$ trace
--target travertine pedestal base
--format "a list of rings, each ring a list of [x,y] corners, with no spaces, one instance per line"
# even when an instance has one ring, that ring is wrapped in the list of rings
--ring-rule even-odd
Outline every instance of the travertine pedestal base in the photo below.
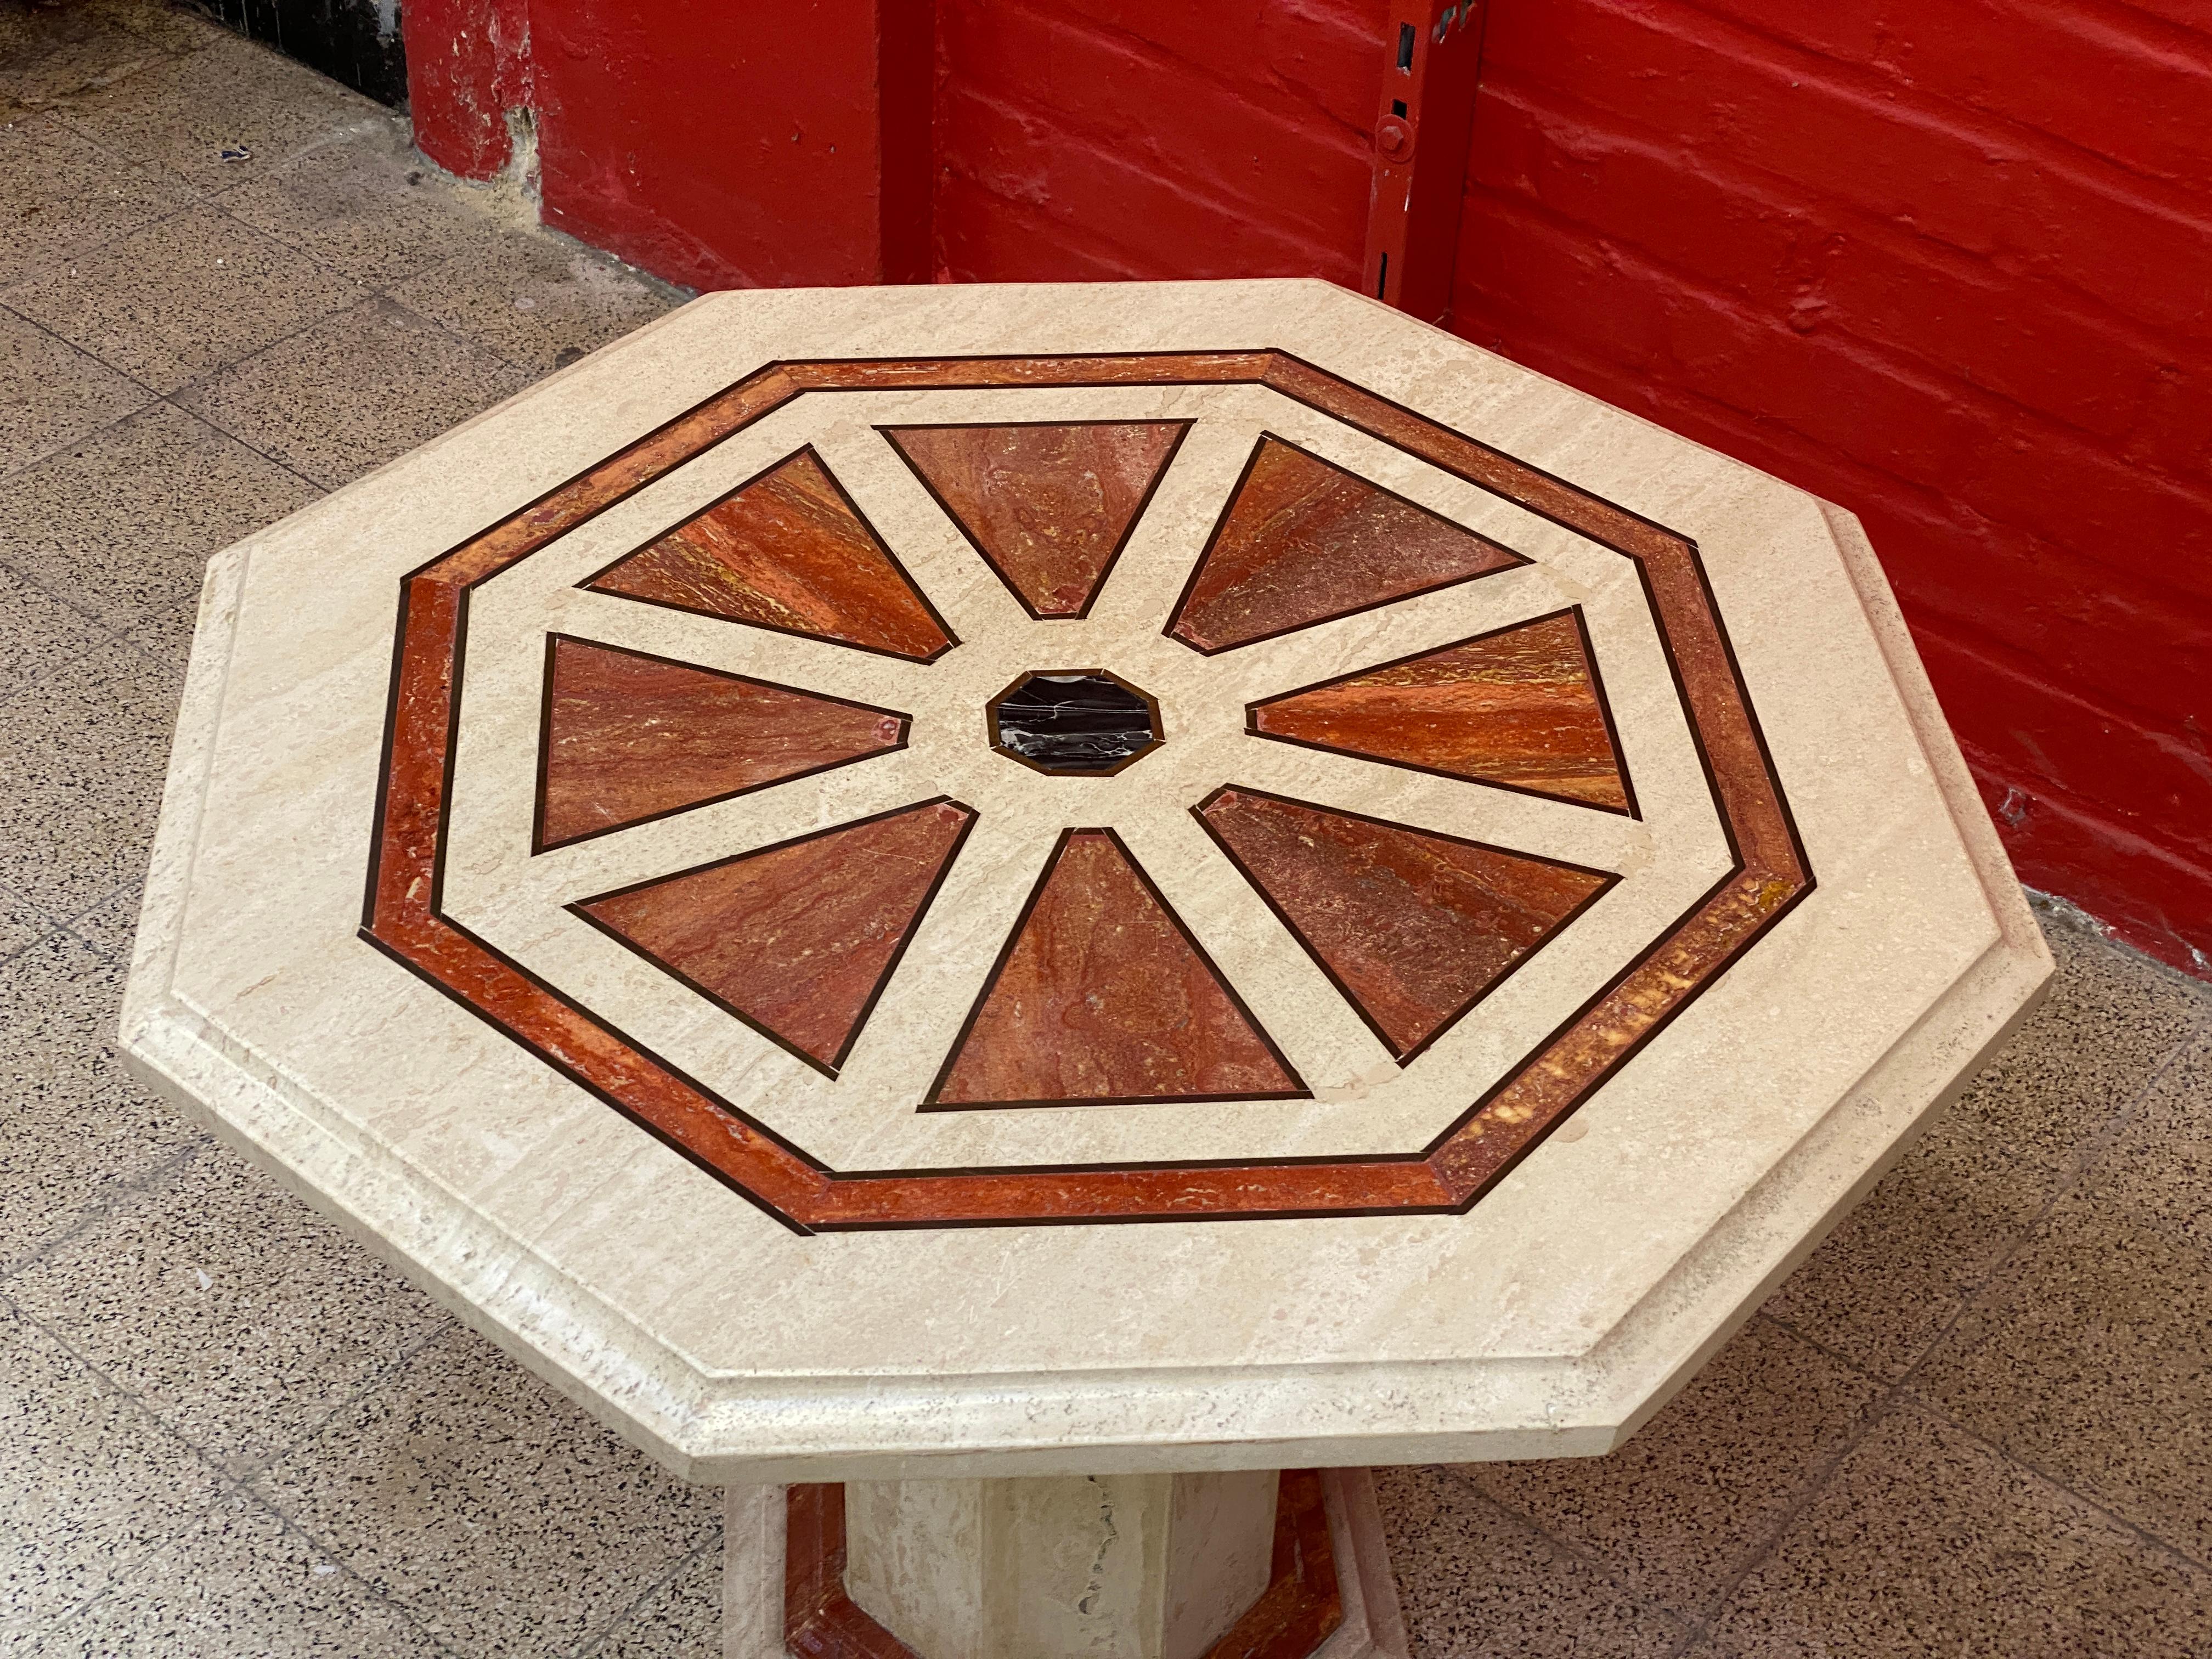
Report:
[[[728,1488],[725,1659],[1028,1659],[1076,1652],[1104,1659],[1404,1659],[1405,1644],[1368,1472],[1347,1470]]]

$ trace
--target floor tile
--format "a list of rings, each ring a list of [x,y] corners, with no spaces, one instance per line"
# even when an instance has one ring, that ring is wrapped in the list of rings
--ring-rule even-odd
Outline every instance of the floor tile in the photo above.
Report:
[[[2056,1206],[2005,1273],[1965,1314],[1912,1379],[1912,1388],[1942,1411],[2018,1458],[2192,1555],[2212,1562],[2212,1240],[2205,1206],[2212,1193],[2212,1101],[2201,1048],[2084,1183]]]
[[[229,33],[209,17],[192,9],[189,0],[175,4],[170,0],[76,0],[76,5],[107,22],[131,33],[172,54],[180,54],[222,41]]]
[[[200,50],[151,66],[108,88],[75,99],[62,112],[68,124],[100,147],[129,161],[155,168],[201,191],[221,191],[270,173],[309,145],[325,141],[380,110],[373,101],[255,43],[224,32]],[[247,153],[227,161],[225,151]]]
[[[2021,1158],[2010,1145],[1996,1141],[1970,1117],[1954,1112],[1931,1129],[1767,1302],[1765,1310],[1878,1376],[1893,1382],[1910,1370],[2022,1234],[2060,1183],[2062,1171],[2050,1163]]]
[[[1884,1419],[1795,1522],[1773,1553],[1741,1584],[1715,1626],[1716,1648],[1748,1659],[2194,1659],[2212,1622],[2212,1576],[2139,1540],[2085,1504],[1947,1426],[1906,1410]]]
[[[404,120],[390,116],[366,118],[343,140],[318,147],[224,196],[224,209],[341,276],[372,289],[382,289],[496,239],[501,228],[484,210],[458,190],[408,143]]]
[[[163,60],[169,54],[167,46],[126,28],[94,7],[30,5],[21,0],[9,0],[0,6],[0,118],[11,111],[37,111],[74,95],[114,83]]]
[[[137,877],[150,844],[180,685],[178,677],[134,651],[118,650],[80,657],[59,666],[0,705],[0,773],[9,787],[0,793],[0,886],[51,919],[77,915]]]
[[[2125,1213],[2165,1231],[2177,1244],[2212,1250],[2212,1024],[2201,1030],[2147,1091],[2130,1124],[2088,1173],[2082,1186],[2086,1200],[2095,1207]]]
[[[234,1476],[280,1455],[352,1395],[450,1323],[447,1315],[349,1237],[228,1150],[218,1146],[161,1174],[8,1282],[8,1297],[173,1431]]]
[[[1526,1523],[1504,1511],[1454,1473],[1434,1468],[1380,1468],[1375,1471],[1385,1536],[1415,1659],[1486,1659],[1508,1653],[1532,1659],[1654,1659],[1674,1653],[1684,1638],[1685,1628],[1663,1612],[1641,1606],[1586,1563],[1546,1540]]]
[[[127,968],[132,952],[143,899],[143,884],[134,881],[76,916],[65,919],[67,929],[118,965]]]
[[[667,1583],[655,1589],[588,1653],[588,1659],[706,1659],[719,1653],[721,1638],[724,1554],[719,1538],[681,1565]]]
[[[394,297],[428,317],[477,339],[533,374],[544,374],[616,339],[673,307],[681,296],[581,245],[546,234],[515,232],[439,266],[392,290]]]
[[[2203,992],[2145,957],[2117,949],[2092,932],[2045,916],[2045,930],[2059,967],[2048,999],[2023,1024],[2008,1048],[1979,1073],[1953,1110],[2021,1158],[2064,1168],[2141,1090],[2160,1060],[2198,1016]]]
[[[97,149],[49,112],[0,123],[0,220],[9,230],[0,242],[0,289],[28,274],[180,209],[189,198],[185,192]]]
[[[18,1264],[201,1138],[199,1133],[125,1074],[111,1048],[122,988],[122,969],[68,933],[49,933],[0,964],[0,1286],[10,1264]]]
[[[415,447],[526,386],[527,377],[495,354],[385,299],[373,299],[321,322],[178,393],[179,404],[317,483],[334,488]]]
[[[318,489],[174,406],[161,403],[14,477],[0,492],[0,561],[46,592],[118,631],[137,631],[182,646],[194,625],[206,561],[212,554],[318,497]]]
[[[0,1620],[20,1624],[49,1622],[80,1607],[140,1563],[163,1539],[185,1527],[216,1494],[213,1472],[27,1321],[0,1313]]]
[[[150,394],[143,387],[12,312],[0,308],[0,475],[12,471],[125,416],[149,401]]]
[[[213,208],[196,206],[96,247],[61,265],[51,266],[7,291],[8,306],[127,375],[165,393],[357,301],[361,290],[301,259],[297,253]]]
[[[1609,1569],[1633,1592],[1694,1620],[1703,1618],[1781,1525],[1790,1507],[1857,1432],[1881,1386],[1769,1322],[1755,1319],[1678,1396],[1625,1446],[1605,1457],[1462,1466],[1462,1472],[1480,1490]]]
[[[599,1633],[720,1525],[719,1492],[676,1480],[469,1333],[457,1331],[430,1344],[402,1371],[349,1407],[252,1485],[337,1557],[452,1647],[474,1656],[564,1653]]]
[[[218,1502],[150,1556],[129,1577],[62,1625],[40,1649],[40,1659],[105,1659],[105,1656],[250,1655],[260,1659],[424,1659],[442,1650],[428,1636],[263,1506],[234,1494]]]
[[[93,648],[113,644],[112,636],[100,623],[0,568],[0,701],[35,681],[43,674]],[[7,947],[0,939],[0,952]]]

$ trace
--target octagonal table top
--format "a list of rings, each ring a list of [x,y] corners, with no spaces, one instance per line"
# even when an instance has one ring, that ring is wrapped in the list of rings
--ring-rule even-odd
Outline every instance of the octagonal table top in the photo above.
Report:
[[[2037,994],[2050,964],[1855,520],[1801,491],[1361,298],[1315,282],[757,292],[708,295],[221,556],[211,564],[124,1022],[130,1060],[577,1399],[696,1477],[821,1480],[1529,1456],[1604,1449],[1657,1406],[1867,1185]]]

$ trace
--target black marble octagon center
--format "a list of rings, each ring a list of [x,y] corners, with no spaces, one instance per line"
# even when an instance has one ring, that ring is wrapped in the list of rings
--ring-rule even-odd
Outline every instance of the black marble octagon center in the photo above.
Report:
[[[1054,775],[1111,775],[1133,763],[1164,741],[1158,701],[1128,682],[1103,669],[1062,669],[1025,672],[986,705],[992,747],[1017,763]]]

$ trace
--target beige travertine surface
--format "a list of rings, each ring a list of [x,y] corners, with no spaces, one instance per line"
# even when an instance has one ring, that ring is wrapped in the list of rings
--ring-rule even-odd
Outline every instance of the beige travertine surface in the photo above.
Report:
[[[1923,1115],[2008,1029],[2049,967],[1855,525],[1798,492],[1325,284],[1265,283],[712,295],[244,544],[212,566],[125,1024],[133,1063],[424,1276],[453,1307],[680,1469],[702,1478],[886,1478],[1536,1455],[1602,1449],[1655,1407],[1906,1143]],[[794,1237],[356,939],[399,576],[772,357],[1200,349],[1273,345],[1289,350],[1696,539],[1820,886],[1468,1215]],[[1642,823],[1437,781],[1245,740],[1217,726],[1198,672],[1115,602],[1195,550],[1207,485],[1250,432],[1297,415],[1228,391],[1172,394],[1197,427],[1091,623],[1030,624],[991,589],[850,414],[794,403],[486,586],[470,627],[449,902],[543,974],[617,1006],[657,1044],[828,1158],[876,1166],[1406,1150],[1617,969],[1718,867],[1680,722],[1621,559],[1349,433],[1302,432],[1351,466],[1510,544],[1533,565],[1202,665],[1270,690],[1577,601],[1589,616],[1645,816]],[[807,643],[564,590],[626,535],[651,532],[803,441],[815,441],[1001,684],[1025,628],[1091,628],[1193,732],[1106,785],[1115,821],[1246,998],[1315,1076],[1315,1101],[916,1115],[888,1079],[955,998],[896,994],[926,969],[957,981],[1005,933],[993,909],[1027,884],[1019,846],[960,863],[884,1004],[884,1042],[832,1091],[572,923],[558,901],[871,810],[869,790],[1006,787],[952,750],[917,738],[903,753],[526,862],[534,692],[521,671],[548,625],[779,679],[806,673]],[[1405,1073],[1358,1071],[1354,1033],[1279,938],[1231,912],[1159,802],[1236,764],[1242,780],[1321,799],[1388,799],[1389,815],[1624,872],[1589,915]],[[1038,419],[1048,393],[905,394],[872,420]],[[873,658],[837,682],[849,696],[899,666]]]
[[[1097,1653],[1129,1659],[1202,1659],[1268,1586],[1276,1526],[1277,1475],[1271,1470],[1208,1474],[1069,1477],[1008,1480],[850,1483],[845,1487],[846,1587],[855,1604],[918,1653],[970,1656],[970,1659],[1026,1659],[1041,1653]]]

